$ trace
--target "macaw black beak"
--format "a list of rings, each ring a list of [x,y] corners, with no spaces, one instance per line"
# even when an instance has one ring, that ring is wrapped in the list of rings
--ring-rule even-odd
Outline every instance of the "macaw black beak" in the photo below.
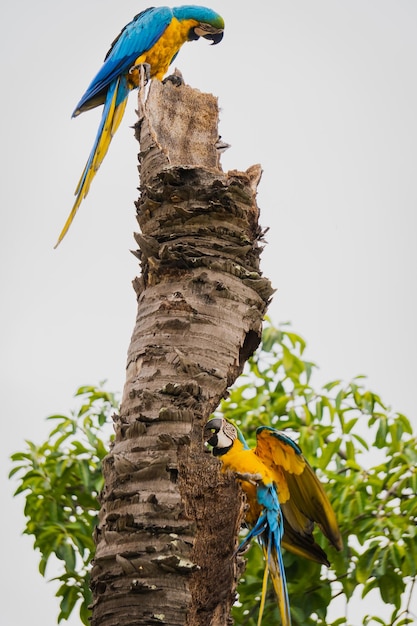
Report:
[[[190,30],[188,38],[190,39],[188,40],[197,39],[201,37],[212,41],[212,45],[218,44],[222,40],[223,36],[223,29],[215,28],[208,24],[201,23]]]
[[[204,441],[208,443],[215,448],[218,442],[217,432],[218,433],[222,427],[223,422],[222,418],[213,418],[207,422],[204,429]]]
[[[221,42],[224,34],[223,31],[221,31],[217,33],[210,33],[206,35],[203,35],[204,38],[212,41],[212,44],[210,45],[215,45]]]

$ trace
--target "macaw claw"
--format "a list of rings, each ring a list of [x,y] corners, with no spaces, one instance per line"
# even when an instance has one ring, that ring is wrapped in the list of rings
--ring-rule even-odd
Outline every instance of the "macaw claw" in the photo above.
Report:
[[[260,482],[262,482],[262,475],[258,473],[254,474],[249,473],[245,472],[241,473],[242,472],[236,472],[236,477],[241,480],[248,482],[254,485],[256,485]]]
[[[130,67],[129,74],[132,74],[137,71],[139,72],[140,80],[140,86],[143,87],[148,83],[151,78],[151,67],[149,63],[139,63],[141,64],[136,64]]]
[[[178,74],[172,74],[166,77],[162,82],[164,85],[168,82],[171,82],[174,86],[178,87],[184,85],[184,80],[182,76]]]

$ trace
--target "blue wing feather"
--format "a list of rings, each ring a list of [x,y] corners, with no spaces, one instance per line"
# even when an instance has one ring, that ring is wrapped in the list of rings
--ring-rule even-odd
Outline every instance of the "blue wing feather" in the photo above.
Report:
[[[103,65],[92,81],[76,107],[72,117],[77,115],[91,101],[103,93],[114,80],[123,73],[127,72],[135,62],[137,58],[150,49],[161,36],[171,21],[173,12],[167,6],[148,9],[138,14],[121,32],[112,44]]]

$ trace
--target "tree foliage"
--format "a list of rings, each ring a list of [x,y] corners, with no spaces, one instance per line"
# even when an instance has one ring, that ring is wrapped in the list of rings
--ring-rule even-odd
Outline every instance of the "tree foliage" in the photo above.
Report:
[[[102,487],[101,460],[107,454],[108,438],[102,439],[103,425],[107,422],[117,405],[116,396],[99,388],[87,386],[79,388],[76,395],[81,401],[80,407],[69,416],[53,415],[47,418],[54,423],[46,441],[39,446],[27,440],[25,450],[12,455],[13,468],[9,476],[17,475],[20,483],[14,495],[24,493],[26,522],[25,533],[34,537],[34,547],[40,552],[39,571],[44,576],[48,562],[53,554],[62,564],[62,574],[53,580],[62,582],[56,594],[61,598],[58,622],[67,619],[78,601],[81,621],[87,626],[91,599],[89,587],[89,565],[94,553],[93,531],[96,524],[98,505],[97,497]]]
[[[285,327],[278,329],[268,323],[264,331],[261,348],[250,361],[244,374],[218,409],[226,418],[236,422],[243,431],[249,443],[254,444],[256,427],[263,424],[290,431],[324,483],[339,521],[345,544],[344,550],[339,553],[327,546],[318,532],[317,540],[327,552],[332,565],[330,569],[285,553],[285,563],[294,625],[346,625],[356,623],[350,607],[353,593],[378,595],[388,617],[367,614],[362,623],[396,626],[412,623],[416,616],[412,613],[411,598],[416,578],[417,548],[417,440],[406,417],[389,409],[378,395],[367,389],[363,376],[346,383],[336,379],[317,389],[313,387],[314,363],[304,359],[305,340]],[[40,570],[43,575],[49,558],[54,553],[62,562],[63,572],[59,579],[62,583],[57,595],[62,597],[58,621],[67,618],[77,602],[81,599],[81,620],[87,625],[89,596],[88,567],[94,548],[92,537],[98,506],[97,498],[101,485],[100,463],[106,451],[101,428],[116,406],[115,396],[95,387],[82,387],[76,394],[84,399],[81,408],[70,417],[60,415],[49,418],[56,424],[47,441],[39,447],[28,441],[26,451],[13,454],[14,469],[20,483],[16,493],[25,492],[26,533],[35,536],[35,547],[41,552]],[[255,544],[248,553],[248,564],[239,588],[239,598],[233,611],[238,626],[255,626],[264,566],[261,551]],[[264,614],[265,623],[280,623],[275,598],[271,588]],[[330,607],[337,597],[337,606]]]
[[[306,345],[304,340],[295,333],[268,325],[264,331],[262,348],[252,360],[244,381],[235,387],[219,409],[226,418],[235,421],[243,431],[250,445],[254,445],[256,427],[269,424],[293,433],[304,454],[323,481],[338,518],[345,544],[343,553],[327,546],[318,533],[316,537],[327,552],[332,565],[330,569],[285,553],[285,562],[294,625],[338,625],[355,623],[355,614],[349,616],[349,602],[358,586],[363,597],[377,589],[383,603],[391,606],[389,619],[367,614],[363,623],[397,626],[414,622],[410,602],[416,578],[417,548],[417,442],[408,419],[403,414],[391,412],[379,396],[366,388],[362,375],[345,384],[340,380],[331,381],[318,390],[313,387],[311,378],[317,366],[302,358]],[[253,599],[259,591],[263,567],[261,552],[254,545],[239,592],[239,605],[234,609],[236,624],[252,626],[256,624]],[[345,614],[330,622],[327,613],[330,602],[337,596]],[[272,588],[265,616],[280,622]]]

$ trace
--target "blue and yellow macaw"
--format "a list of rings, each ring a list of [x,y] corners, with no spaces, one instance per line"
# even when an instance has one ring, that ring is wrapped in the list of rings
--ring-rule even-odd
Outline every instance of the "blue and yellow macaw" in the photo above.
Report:
[[[268,574],[271,576],[278,601],[282,626],[291,626],[290,609],[281,546],[296,554],[329,566],[326,554],[315,541],[312,533],[315,522],[335,548],[341,550],[343,545],[335,514],[320,482],[296,443],[283,432],[267,426],[260,426],[256,431],[257,443],[255,449],[250,449],[239,429],[221,417],[216,417],[206,422],[204,439],[213,447],[213,452],[223,463],[223,471],[232,470],[237,476],[247,497],[248,507],[245,518],[250,530],[241,547],[246,546],[253,537],[257,537],[263,549],[265,560],[265,570],[258,622],[260,626],[265,603]]]
[[[176,8],[162,7],[149,8],[136,15],[113,42],[102,66],[75,109],[73,117],[104,103],[102,118],[93,147],[75,192],[76,198],[74,205],[55,246],[59,245],[69,228],[82,201],[86,197],[93,179],[105,156],[112,138],[121,122],[125,109],[129,92],[139,87],[141,80],[141,67],[146,68],[146,78],[162,80],[183,44],[187,41],[196,40],[200,37],[211,40],[215,44],[219,43],[223,37],[224,21],[222,17],[212,10],[202,6],[187,5]]]

